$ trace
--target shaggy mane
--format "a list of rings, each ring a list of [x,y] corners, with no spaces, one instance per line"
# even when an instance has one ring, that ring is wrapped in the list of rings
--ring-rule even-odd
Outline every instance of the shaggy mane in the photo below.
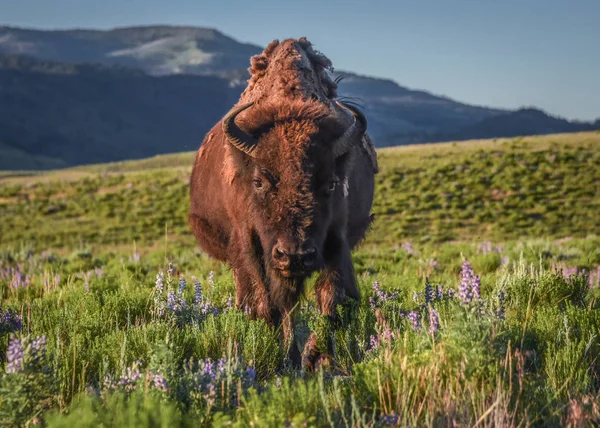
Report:
[[[254,101],[264,98],[278,98],[283,99],[298,98],[306,100],[315,99],[328,104],[337,97],[337,83],[329,76],[328,71],[333,72],[332,62],[325,55],[313,49],[312,45],[305,37],[298,39],[286,39],[281,42],[277,40],[272,41],[261,54],[252,57],[249,70],[251,77],[248,81],[248,86],[240,98],[244,102]]]

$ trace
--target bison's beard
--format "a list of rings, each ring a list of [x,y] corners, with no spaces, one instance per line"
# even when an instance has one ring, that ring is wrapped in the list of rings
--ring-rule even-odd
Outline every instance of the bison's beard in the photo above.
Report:
[[[268,276],[268,283],[269,294],[273,304],[281,309],[291,309],[298,301],[304,290],[304,286],[307,276],[298,276],[286,277],[282,276],[280,272],[274,269],[269,269]]]

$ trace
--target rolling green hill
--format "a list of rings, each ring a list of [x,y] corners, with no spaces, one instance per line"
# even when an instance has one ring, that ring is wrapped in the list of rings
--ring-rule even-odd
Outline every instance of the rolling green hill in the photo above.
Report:
[[[381,171],[377,178],[377,189],[374,210],[376,221],[369,242],[399,242],[404,239],[437,242],[478,238],[503,240],[529,236],[548,236],[553,237],[582,236],[597,232],[599,223],[597,213],[600,209],[600,133],[582,133],[490,141],[474,141],[383,149],[378,152]],[[161,239],[165,231],[187,240],[192,245],[186,221],[188,206],[188,182],[194,152],[163,156],[142,160],[81,167],[18,179],[5,179],[0,191],[0,230],[5,244],[31,240],[37,246],[77,245],[83,243],[126,244],[134,241],[147,244]]]

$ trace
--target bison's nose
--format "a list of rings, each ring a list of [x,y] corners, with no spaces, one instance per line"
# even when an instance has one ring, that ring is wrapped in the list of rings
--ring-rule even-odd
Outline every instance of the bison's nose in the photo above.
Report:
[[[291,250],[281,245],[276,245],[273,251],[273,258],[280,269],[301,270],[313,267],[317,260],[317,254],[316,247],[312,246],[306,247],[304,250],[296,251]]]

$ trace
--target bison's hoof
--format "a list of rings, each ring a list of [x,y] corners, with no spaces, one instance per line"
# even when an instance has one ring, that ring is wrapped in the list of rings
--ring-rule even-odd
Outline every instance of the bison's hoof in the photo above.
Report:
[[[328,370],[333,368],[333,362],[331,357],[327,354],[319,351],[316,345],[316,337],[312,336],[306,344],[304,350],[302,357],[302,366],[306,372],[312,372],[317,371],[321,369]]]

